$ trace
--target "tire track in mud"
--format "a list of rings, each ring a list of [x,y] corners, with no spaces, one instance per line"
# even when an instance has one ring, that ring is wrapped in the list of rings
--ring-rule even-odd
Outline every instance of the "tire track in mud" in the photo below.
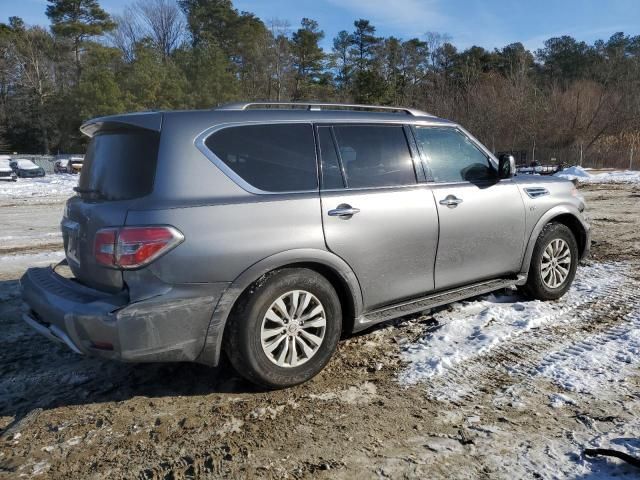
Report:
[[[512,403],[528,391],[533,391],[535,380],[555,365],[588,352],[619,338],[623,334],[640,326],[640,283],[633,272],[640,267],[639,262],[630,262],[628,271],[620,276],[625,279],[623,284],[612,283],[604,287],[599,297],[571,308],[560,308],[557,317],[550,322],[534,328],[517,336],[506,339],[486,353],[470,358],[447,370],[442,375],[431,377],[423,382],[428,398],[455,403],[480,403],[479,395],[490,395],[494,405]]]

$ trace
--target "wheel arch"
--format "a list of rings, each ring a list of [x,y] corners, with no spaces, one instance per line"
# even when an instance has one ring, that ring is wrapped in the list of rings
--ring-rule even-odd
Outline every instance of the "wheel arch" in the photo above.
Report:
[[[573,207],[559,206],[547,211],[537,222],[529,238],[525,252],[521,269],[521,273],[528,273],[535,244],[543,228],[551,222],[560,223],[568,227],[573,233],[578,245],[579,253],[579,258],[584,258],[588,252],[589,248],[588,242],[589,240],[589,227],[580,218],[580,212]]]
[[[307,268],[325,276],[335,289],[343,309],[343,331],[348,332],[352,330],[355,322],[355,318],[362,313],[363,305],[362,294],[359,282],[355,274],[346,262],[331,252],[313,249],[299,249],[279,253],[266,258],[256,263],[247,269],[233,281],[218,301],[210,322],[203,349],[198,358],[198,362],[214,366],[218,364],[221,351],[225,327],[231,313],[238,302],[256,282],[273,272],[286,268]]]

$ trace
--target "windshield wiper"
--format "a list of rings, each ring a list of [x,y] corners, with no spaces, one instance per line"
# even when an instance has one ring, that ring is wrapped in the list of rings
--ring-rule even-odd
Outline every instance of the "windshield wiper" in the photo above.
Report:
[[[99,198],[106,199],[106,197],[103,193],[96,189],[86,189],[79,187],[74,187],[73,190],[81,195],[84,194],[90,195],[96,198]]]

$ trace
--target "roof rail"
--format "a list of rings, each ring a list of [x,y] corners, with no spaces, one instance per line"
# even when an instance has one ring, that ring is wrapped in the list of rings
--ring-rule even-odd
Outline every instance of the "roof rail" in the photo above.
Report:
[[[319,111],[325,108],[341,108],[353,110],[377,110],[403,112],[409,115],[416,116],[425,116],[434,117],[430,114],[417,109],[400,107],[353,104],[335,103],[301,102],[284,102],[258,101],[256,102],[246,102],[230,103],[216,107],[216,110],[246,110],[252,107],[267,107],[271,106],[282,107],[305,107],[311,111]]]

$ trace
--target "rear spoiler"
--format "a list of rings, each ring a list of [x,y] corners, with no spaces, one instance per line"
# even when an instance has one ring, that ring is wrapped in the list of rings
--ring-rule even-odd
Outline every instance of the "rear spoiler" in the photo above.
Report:
[[[86,122],[80,127],[80,131],[86,136],[91,137],[101,130],[107,129],[138,128],[160,132],[162,125],[162,113],[158,112],[145,112],[143,113],[134,113],[119,115],[115,115],[95,118]]]

